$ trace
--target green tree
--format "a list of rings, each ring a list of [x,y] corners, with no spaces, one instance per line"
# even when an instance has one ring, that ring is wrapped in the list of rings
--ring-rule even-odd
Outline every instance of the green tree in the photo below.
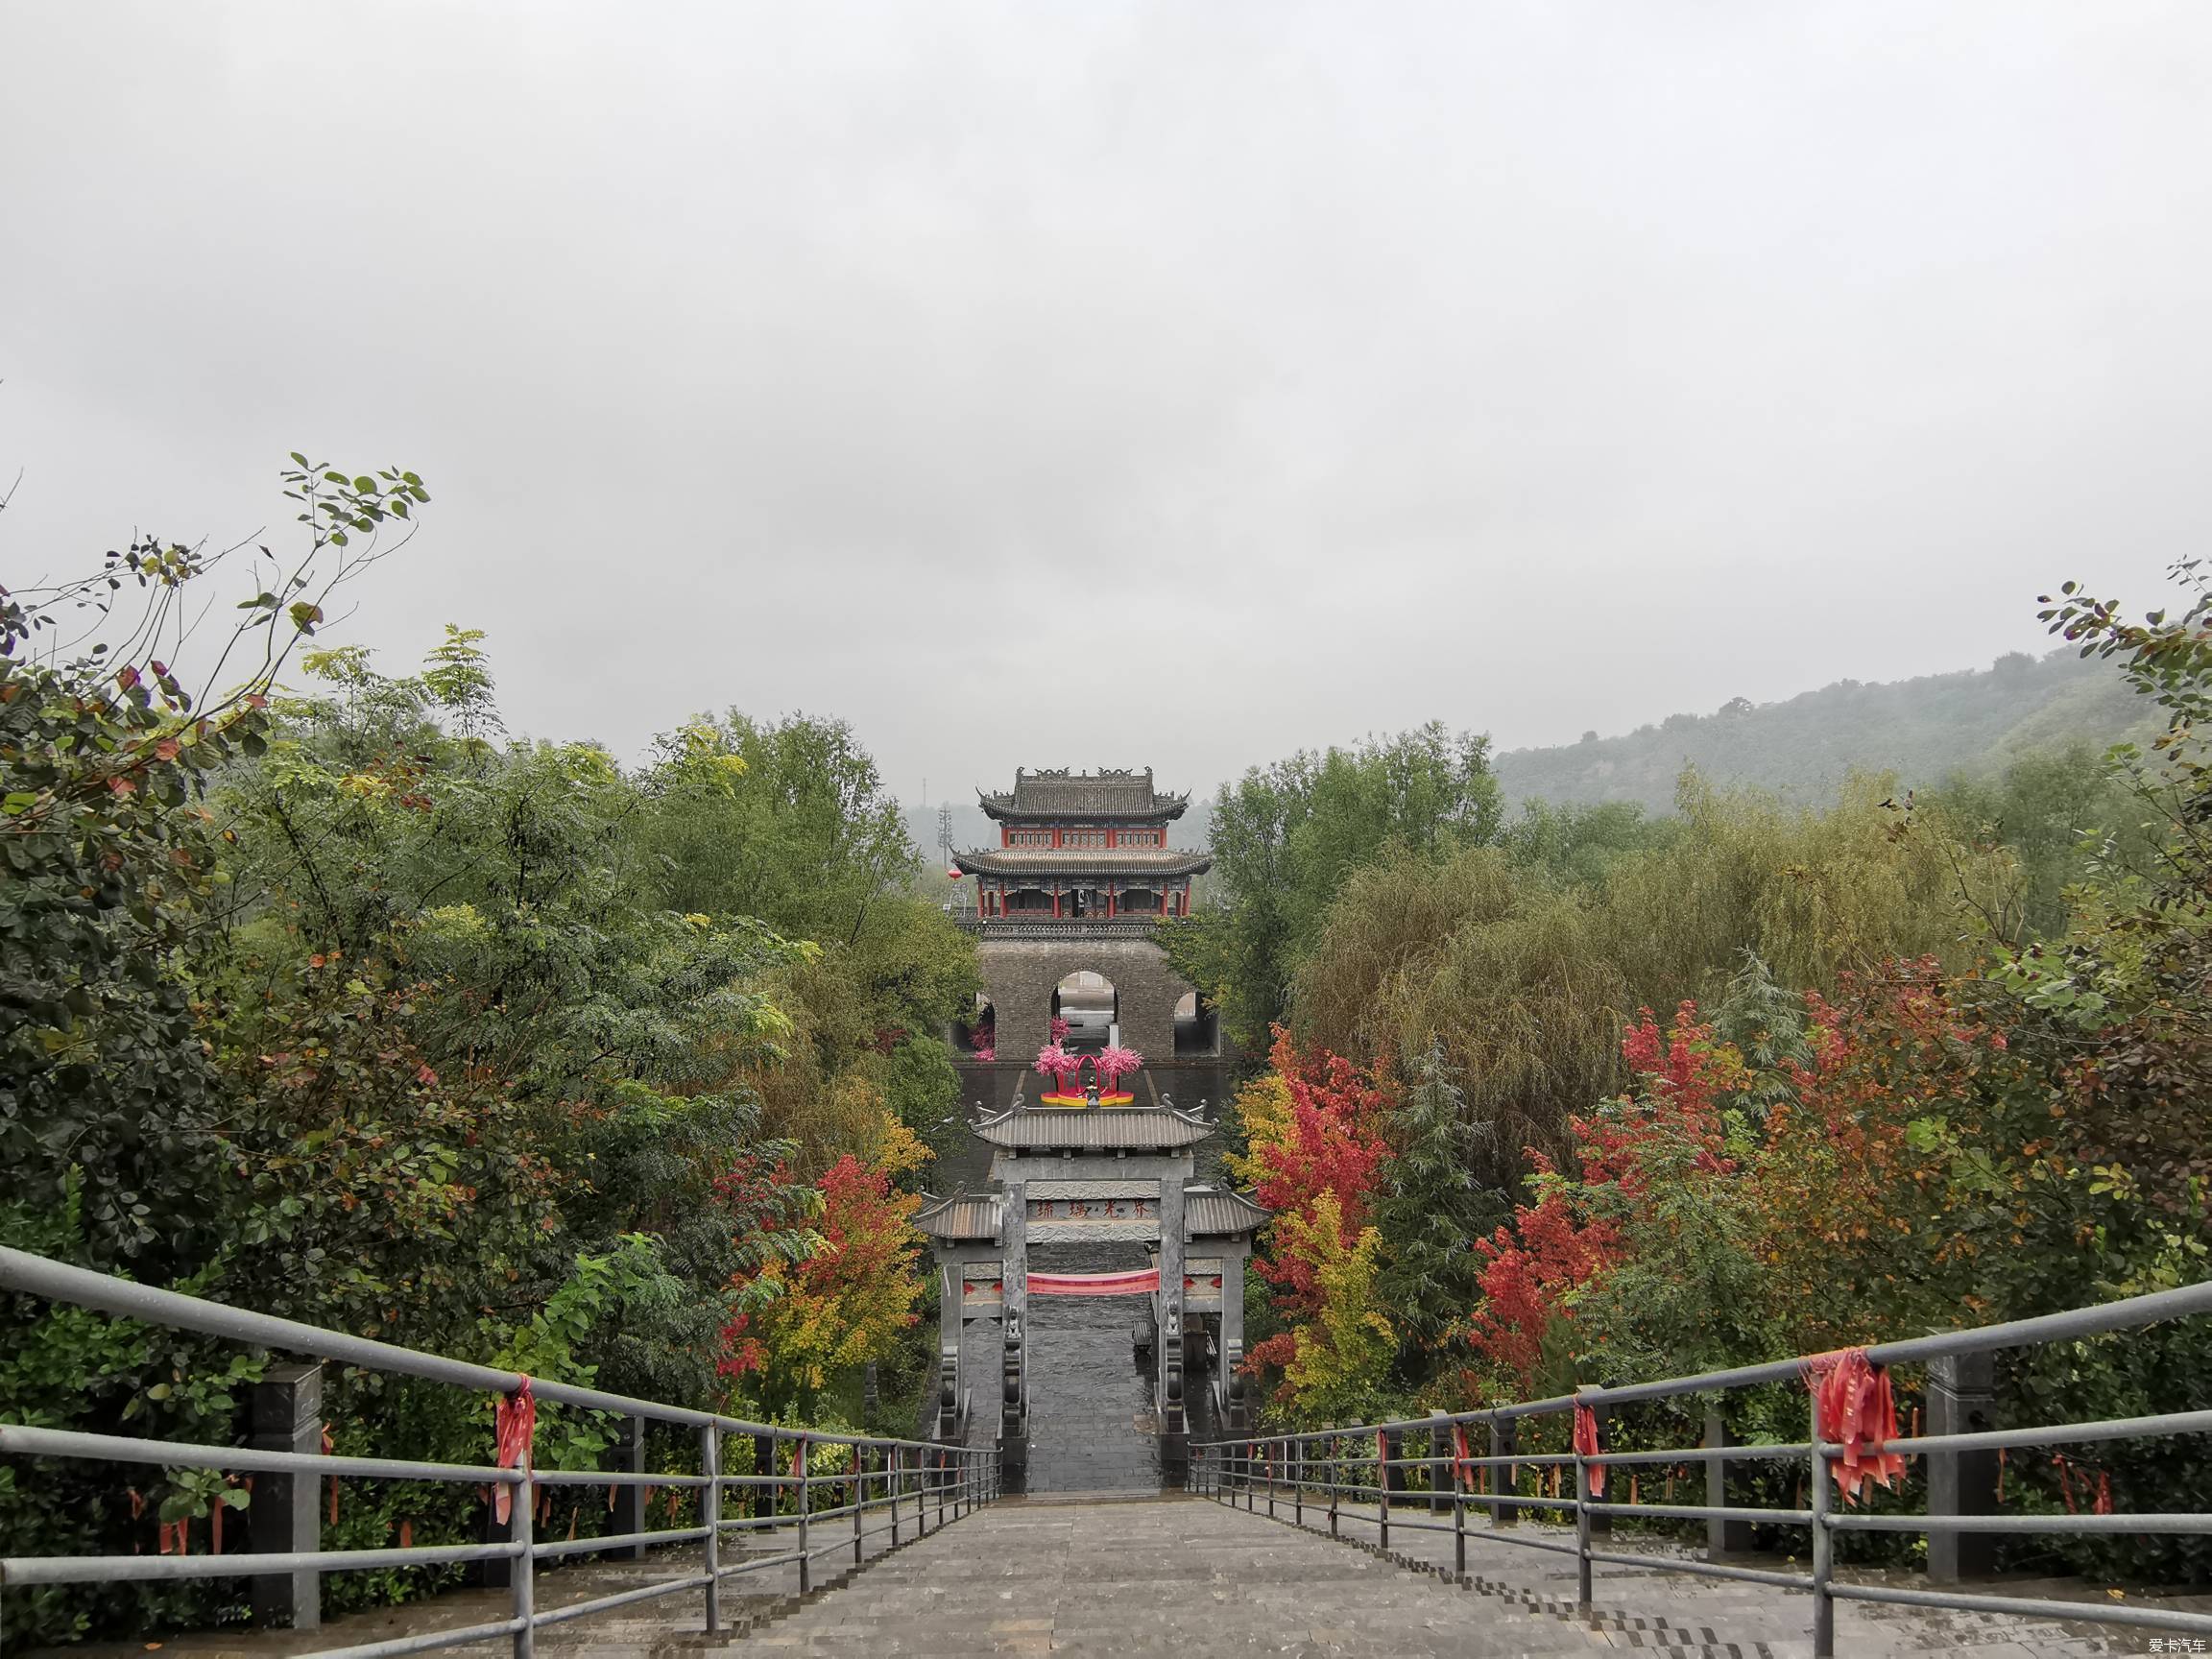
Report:
[[[1382,1303],[1414,1349],[1401,1357],[1401,1369],[1409,1382],[1434,1360],[1434,1352],[1461,1326],[1477,1298],[1481,1263],[1472,1242],[1500,1226],[1511,1208],[1506,1192],[1479,1183],[1476,1170],[1499,1166],[1495,1126],[1473,1118],[1440,1045],[1432,1045],[1412,1069],[1413,1086],[1389,1112],[1385,1129],[1393,1154],[1382,1166],[1374,1209],[1385,1257],[1375,1286]]]
[[[1392,850],[1428,861],[1495,839],[1501,819],[1498,787],[1488,769],[1488,738],[1452,734],[1437,722],[1391,737],[1367,739],[1353,748],[1301,753],[1221,787],[1211,813],[1215,907],[1163,934],[1171,965],[1215,1002],[1233,1038],[1250,1051],[1265,1047],[1267,1028],[1288,1008],[1292,978],[1322,926],[1331,902],[1352,873]]]
[[[1618,1085],[1617,1039],[1627,992],[1610,953],[1603,917],[1590,901],[1511,862],[1497,848],[1472,847],[1440,863],[1399,853],[1351,878],[1330,911],[1298,977],[1292,1023],[1302,1046],[1408,1066],[1439,1047],[1479,1134],[1467,1148],[1475,1179],[1485,1188],[1508,1187],[1518,1178],[1524,1147],[1564,1152],[1567,1118]]]

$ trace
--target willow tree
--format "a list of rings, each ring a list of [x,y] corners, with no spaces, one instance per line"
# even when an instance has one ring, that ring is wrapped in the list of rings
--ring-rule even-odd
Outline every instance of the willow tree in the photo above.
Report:
[[[1863,974],[1893,958],[1935,957],[1950,970],[1971,967],[1994,923],[2017,910],[2017,862],[2003,847],[1960,840],[1949,819],[1916,814],[1889,775],[1853,775],[1834,806],[1822,811],[1790,806],[1762,791],[1714,789],[1694,773],[1685,773],[1677,797],[1683,828],[1670,845],[1617,863],[1607,872],[1600,902],[1606,952],[1618,965],[1636,1002],[1660,1009],[1719,997],[1749,950],[1785,985],[1833,992],[1846,974]]]
[[[1627,990],[1606,949],[1605,931],[1588,901],[1489,848],[1470,848],[1438,864],[1404,854],[1358,872],[1346,882],[1296,980],[1293,1022],[1302,1044],[1407,1065],[1435,1049],[1461,1092],[1468,1121],[1479,1131],[1471,1145],[1475,1177],[1485,1187],[1508,1187],[1520,1177],[1524,1147],[1564,1151],[1567,1118],[1611,1092],[1622,1080],[1617,1045]]]

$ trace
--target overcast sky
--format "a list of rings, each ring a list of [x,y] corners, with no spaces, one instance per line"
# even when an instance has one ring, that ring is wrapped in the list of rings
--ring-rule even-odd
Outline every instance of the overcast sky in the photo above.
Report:
[[[2212,487],[2212,6],[2098,0],[1339,4],[456,4],[0,3],[0,477],[25,474],[0,533],[0,582],[81,566],[140,526],[226,541],[284,519],[274,471],[296,445],[348,467],[412,467],[436,495],[421,536],[375,577],[348,631],[403,670],[449,619],[488,628],[510,723],[539,735],[597,737],[627,757],[695,709],[832,712],[850,718],[909,802],[1004,783],[1017,765],[1145,764],[1202,787],[1292,750],[1438,718],[1518,748],[1818,685],[1956,668],[2041,644],[2032,597],[2070,573],[2149,604],[2172,556],[2207,550]]]

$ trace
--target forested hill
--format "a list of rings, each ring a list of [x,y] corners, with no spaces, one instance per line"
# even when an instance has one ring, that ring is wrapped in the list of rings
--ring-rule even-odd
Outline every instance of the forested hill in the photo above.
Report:
[[[1639,803],[1654,813],[1672,810],[1677,777],[1691,764],[1715,782],[1757,785],[1807,805],[1826,803],[1850,770],[1895,771],[1906,787],[1933,785],[1955,774],[1997,769],[2026,754],[2080,739],[2101,747],[2141,729],[2145,710],[2111,665],[2061,648],[2040,659],[2013,652],[1988,667],[1875,685],[1847,679],[1778,703],[1754,705],[1740,697],[1711,715],[1678,713],[1618,737],[1588,733],[1576,744],[1502,753],[1494,762],[1508,801],[1538,798],[1557,804]]]

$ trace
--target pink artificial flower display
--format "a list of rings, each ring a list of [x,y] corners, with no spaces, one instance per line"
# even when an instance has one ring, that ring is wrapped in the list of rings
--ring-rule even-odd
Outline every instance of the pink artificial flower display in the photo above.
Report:
[[[1056,1078],[1059,1094],[1073,1093],[1072,1083],[1079,1075],[1082,1063],[1081,1057],[1070,1053],[1056,1043],[1040,1051],[1035,1062],[1036,1070]]]
[[[1098,1057],[1096,1064],[1102,1092],[1113,1092],[1119,1078],[1133,1074],[1143,1065],[1143,1058],[1140,1052],[1123,1046],[1108,1046]]]

